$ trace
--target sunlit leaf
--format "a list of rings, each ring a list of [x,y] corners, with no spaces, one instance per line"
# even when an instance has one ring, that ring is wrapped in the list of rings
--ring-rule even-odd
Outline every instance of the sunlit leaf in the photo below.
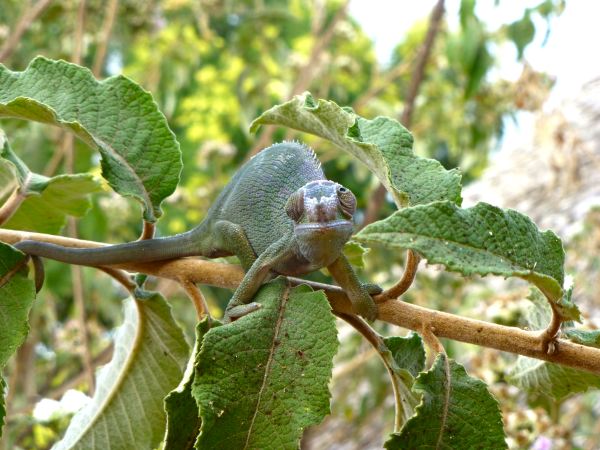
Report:
[[[100,183],[91,174],[76,174],[74,175],[61,175],[48,179],[46,188],[38,195],[30,196],[25,199],[16,212],[3,226],[5,228],[54,234],[58,234],[65,224],[67,216],[82,217],[91,205],[88,194],[101,191]]]
[[[193,393],[200,408],[202,425],[196,448],[209,449],[259,448],[264,449],[297,449],[304,428],[320,422],[329,412],[330,393],[328,389],[332,368],[332,359],[337,349],[335,321],[323,292],[312,292],[306,285],[290,289],[283,280],[279,279],[262,287],[254,301],[261,303],[262,308],[230,324],[212,329],[205,335],[195,374]]]
[[[110,363],[98,371],[95,394],[91,402],[75,414],[62,440],[55,445],[54,449],[128,449],[133,448],[153,449],[161,442],[165,428],[165,415],[163,399],[181,380],[188,357],[188,348],[181,330],[174,321],[166,301],[158,294],[153,294],[141,300],[128,299],[124,301],[124,323],[116,332],[113,358]]]
[[[412,150],[413,138],[409,131],[395,120],[387,117],[378,117],[372,120],[365,119],[331,101],[314,99],[308,92],[266,111],[251,124],[251,131],[256,131],[260,125],[267,124],[281,125],[307,132],[329,140],[364,163],[379,179],[393,196],[398,206],[417,205],[445,199],[461,204],[461,176],[458,170],[447,171],[438,161],[416,156]]]
[[[5,228],[54,234],[58,234],[66,222],[67,215],[79,217],[83,216],[90,206],[88,194],[101,191],[101,183],[90,174],[61,175],[50,178],[31,172],[22,160],[11,149],[1,129],[0,131],[0,186],[7,185],[13,186],[24,199],[8,221],[1,225]]]
[[[132,81],[122,76],[111,77],[101,82],[96,81],[88,69],[62,61],[54,61],[41,57],[36,57],[23,72],[12,72],[0,64],[0,117],[13,117],[55,125],[71,131],[89,145],[102,153],[102,174],[119,194],[135,197],[144,205],[144,219],[154,221],[161,215],[160,205],[163,199],[172,193],[177,185],[182,165],[179,145],[151,95]]]

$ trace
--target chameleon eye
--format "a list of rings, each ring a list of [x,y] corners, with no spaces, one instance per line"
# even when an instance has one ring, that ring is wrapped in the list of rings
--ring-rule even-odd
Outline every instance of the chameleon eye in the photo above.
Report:
[[[285,211],[290,218],[296,222],[300,220],[303,214],[304,210],[304,194],[303,190],[299,190],[291,194],[285,206]]]
[[[348,189],[342,186],[338,187],[338,197],[341,209],[343,214],[348,218],[352,218],[356,210],[356,199],[353,193]]]

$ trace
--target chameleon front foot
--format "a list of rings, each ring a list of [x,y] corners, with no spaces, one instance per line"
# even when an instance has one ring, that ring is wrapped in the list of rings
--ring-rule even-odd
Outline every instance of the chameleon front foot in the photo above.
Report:
[[[232,322],[240,318],[261,308],[260,304],[255,302],[251,302],[251,303],[239,305],[227,308],[224,315],[223,322],[228,323]]]
[[[384,291],[383,290],[379,285],[372,283],[362,283],[362,287],[372,296],[380,294]]]

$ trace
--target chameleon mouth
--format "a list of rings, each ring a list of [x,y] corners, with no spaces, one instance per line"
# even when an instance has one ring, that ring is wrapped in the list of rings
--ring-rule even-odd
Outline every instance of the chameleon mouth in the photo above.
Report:
[[[334,220],[336,221],[320,222],[316,222],[304,223],[295,225],[294,230],[301,233],[304,232],[316,231],[319,232],[336,231],[343,230],[345,231],[353,229],[353,225],[351,221],[345,220]]]

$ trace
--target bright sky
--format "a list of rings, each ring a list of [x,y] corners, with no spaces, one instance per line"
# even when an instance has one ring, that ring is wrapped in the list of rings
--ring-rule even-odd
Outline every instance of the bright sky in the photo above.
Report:
[[[550,35],[546,43],[543,42],[546,28],[544,21],[540,21],[535,40],[526,50],[525,58],[534,69],[543,71],[556,78],[556,83],[547,106],[554,106],[563,99],[573,97],[584,83],[595,77],[600,77],[600,53],[597,48],[600,41],[600,1],[567,0],[565,12],[552,21]],[[374,40],[378,57],[381,62],[387,62],[393,48],[415,21],[427,19],[436,0],[409,1],[387,0],[352,0],[350,4],[350,12],[361,24],[366,33]],[[477,5],[478,16],[485,21],[490,31],[521,17],[525,7],[538,5],[543,0],[509,1],[500,1],[497,7],[494,0],[478,0]],[[517,126],[508,123],[503,145],[517,145],[531,137],[533,118],[527,114],[521,114]],[[514,45],[509,44],[499,49],[500,63],[496,75],[502,78],[514,80],[520,75],[520,66],[515,62],[516,52]],[[452,27],[458,26],[458,10],[460,6],[460,0],[446,0],[446,13]]]

